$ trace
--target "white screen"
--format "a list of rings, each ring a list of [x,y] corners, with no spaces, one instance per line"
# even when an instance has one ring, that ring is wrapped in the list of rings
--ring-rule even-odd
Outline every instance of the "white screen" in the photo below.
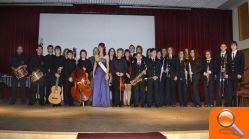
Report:
[[[58,14],[42,13],[40,15],[39,38],[40,44],[41,40],[45,47],[50,44],[54,45],[59,45],[63,48],[76,48],[78,53],[82,49],[87,50],[89,56],[91,56],[93,47],[97,46],[99,42],[103,42],[106,44],[107,50],[112,47],[116,49],[121,48],[127,49],[130,44],[137,45],[142,45],[145,51],[148,48],[155,48],[155,33],[154,16],[148,16],[126,15],[110,15],[88,14]]]

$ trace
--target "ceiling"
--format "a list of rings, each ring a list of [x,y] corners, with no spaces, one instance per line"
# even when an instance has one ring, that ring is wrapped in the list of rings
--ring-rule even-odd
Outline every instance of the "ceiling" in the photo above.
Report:
[[[113,5],[130,6],[159,7],[179,7],[198,8],[218,8],[230,1],[233,1],[231,0],[0,0],[0,4],[3,5],[42,5],[60,5],[62,6],[68,4],[90,4],[109,5]],[[238,1],[240,0],[235,0]]]

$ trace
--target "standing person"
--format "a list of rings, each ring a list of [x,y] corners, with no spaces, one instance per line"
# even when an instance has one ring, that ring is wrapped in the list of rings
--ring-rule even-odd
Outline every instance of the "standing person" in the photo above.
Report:
[[[93,67],[90,60],[87,58],[87,51],[83,49],[80,51],[80,59],[78,61],[78,65],[77,66],[81,69],[82,69],[88,73],[88,77],[90,81],[91,78],[91,73],[93,69]]]
[[[36,55],[34,55],[31,59],[29,63],[29,69],[32,73],[33,75],[33,72],[37,72],[38,70],[42,72],[43,74],[46,73],[45,60],[44,56],[42,55],[43,53],[43,48],[40,44],[36,49]],[[34,105],[36,98],[37,90],[39,94],[39,103],[40,105],[44,105],[45,87],[45,78],[43,75],[38,81],[34,82],[31,83],[31,87],[32,91],[29,103],[29,105]]]
[[[156,59],[159,61],[163,60],[162,59],[162,54],[160,50],[157,51]]]
[[[190,59],[189,49],[187,48],[185,48],[184,51],[185,59],[188,60]]]
[[[197,50],[193,49],[191,49],[190,54],[188,65],[188,72],[189,86],[191,91],[193,104],[195,104],[192,106],[199,107],[201,106],[199,95],[199,85],[201,73],[203,68],[202,66],[202,62],[198,54]]]
[[[155,96],[155,106],[158,107],[160,106],[160,102],[159,89],[159,83],[160,71],[161,67],[160,62],[156,61],[156,51],[153,47],[150,51],[151,53],[150,58],[147,62],[148,67],[147,68],[148,86],[147,99],[147,106],[150,107],[152,106],[153,96]]]
[[[93,50],[93,55],[87,59],[91,60],[90,61],[92,65],[93,68],[95,61],[95,55],[98,55],[99,52],[98,47],[94,47]]]
[[[104,107],[109,107],[110,105],[110,100],[109,81],[109,74],[108,76],[109,70],[109,57],[110,56],[106,55],[106,48],[104,43],[99,43],[98,47],[99,51],[99,55],[95,55],[95,61],[93,71],[94,84],[93,93],[93,100],[92,104],[93,106]]]
[[[112,67],[113,62],[116,57],[116,52],[114,48],[110,48],[108,51],[109,61],[109,66]],[[111,95],[114,90],[114,88],[112,84],[113,82],[112,71],[110,70],[112,70],[110,67],[109,74],[109,80],[110,94],[111,92]]]
[[[136,53],[141,53],[142,55],[143,60],[147,59],[146,58],[143,54],[143,47],[141,45],[137,45],[136,48]]]
[[[66,60],[67,58],[67,51],[70,49],[66,48],[63,50],[63,54],[61,55],[63,55]]]
[[[211,52],[210,50],[206,50],[205,53],[205,58],[206,58],[203,63],[203,68],[204,82],[205,98],[205,102],[204,106],[207,107],[209,106],[212,107],[214,106],[214,88],[215,80],[215,76],[217,69],[217,65],[215,60],[213,59],[212,58]]]
[[[176,106],[176,83],[177,79],[176,72],[177,71],[176,66],[176,62],[177,60],[173,53],[173,49],[172,47],[168,47],[167,51],[168,55],[166,61],[166,63],[164,65],[164,71],[166,75],[166,83],[165,87],[166,99],[166,105]]]
[[[90,57],[89,58],[90,61],[93,68],[95,61],[95,56],[98,55],[99,52],[98,47],[94,47],[93,50],[93,55]],[[94,89],[93,90],[94,87],[94,78],[91,78],[91,87],[93,91]],[[93,77],[93,73],[94,75],[93,70],[90,75],[90,77]],[[91,101],[90,104],[92,102],[92,98],[91,97]]]
[[[64,105],[74,106],[72,105],[74,105],[73,100],[71,95],[71,91],[70,91],[73,86],[73,85],[72,81],[70,77],[71,77],[71,74],[76,67],[76,62],[74,58],[74,55],[72,50],[68,50],[67,53],[67,58],[63,64],[63,76],[64,80],[63,85],[63,89]]]
[[[12,79],[11,93],[11,97],[9,103],[11,105],[16,103],[16,92],[18,85],[19,82],[20,84],[21,90],[22,104],[26,104],[27,99],[26,96],[26,88],[25,90],[26,82],[26,77],[23,77],[19,79],[17,77],[13,76]],[[10,68],[15,72],[19,70],[21,68],[19,67],[24,67],[26,70],[28,63],[28,57],[24,54],[23,50],[23,46],[18,46],[16,50],[17,54],[17,55],[12,58],[10,62]]]
[[[227,69],[227,73],[226,78],[228,78],[228,91],[225,97],[225,106],[236,106],[237,92],[237,87],[238,83],[242,78],[242,77],[244,70],[244,56],[243,52],[242,52],[238,50],[238,46],[236,41],[233,41],[231,44],[231,50],[232,50],[228,57]]]
[[[56,45],[54,49],[55,53],[55,54],[53,62],[53,68],[54,66],[53,72],[54,76],[53,77],[53,85],[57,84],[56,83],[56,79],[59,78],[58,86],[62,87],[64,83],[65,82],[69,79],[66,79],[63,72],[65,71],[63,69],[65,60],[68,59],[67,54],[67,53],[69,49],[64,50],[64,55],[62,55],[62,51],[60,46]],[[64,95],[65,87],[63,87],[63,96],[62,100],[63,98],[63,102],[66,106],[68,103],[66,99],[65,101]],[[52,106],[59,106],[62,104],[55,104]]]
[[[87,51],[83,49],[80,51],[80,59],[78,60],[78,64],[77,66],[81,69],[82,69],[87,72],[88,76],[88,79],[91,80],[91,75],[93,68],[93,67],[90,60],[88,59],[87,58]],[[87,100],[86,105],[90,105],[92,101],[92,97],[91,95],[88,99],[88,102]]]
[[[131,94],[131,88],[130,79],[132,68],[132,56],[131,58],[130,51],[127,49],[126,48],[124,55],[125,60],[127,65],[127,72],[126,72],[124,77],[125,83],[125,88],[124,93],[123,104],[126,106],[130,106]]]
[[[162,48],[161,53],[162,51],[162,58],[166,58],[167,54],[167,49],[166,48]]]
[[[161,67],[159,79],[160,83],[160,88],[159,86],[160,90],[159,89],[160,93],[160,99],[161,97],[160,101],[161,105],[167,105],[166,99],[166,95],[165,91],[167,87],[165,86],[166,84],[166,73],[164,72],[165,70],[165,66],[167,63],[166,64],[167,58],[167,50],[166,48],[162,48],[162,57],[160,63],[161,61]]]
[[[217,65],[219,69],[217,72],[216,77],[216,106],[221,106],[225,103],[223,103],[224,96],[226,93],[224,92],[227,92],[227,79],[225,77],[227,64],[228,54],[227,49],[227,45],[224,43],[223,42],[220,46],[220,51],[219,55],[216,56]]]
[[[124,84],[124,77],[127,72],[128,68],[127,65],[126,60],[122,58],[124,52],[122,48],[119,48],[117,51],[117,56],[114,60],[112,65],[111,68],[113,79],[113,85],[112,100],[112,104],[114,107],[119,106],[121,107],[123,105],[122,100],[123,102],[123,92],[124,90],[122,88]]]
[[[130,54],[133,59],[135,55],[135,47],[132,43],[129,47]]]
[[[179,51],[178,55],[177,66],[177,75],[176,73],[178,81],[177,82],[178,86],[179,100],[180,106],[182,106],[186,107],[187,105],[187,96],[186,92],[187,82],[187,61],[185,59],[184,55],[184,51],[180,50],[182,51]]]
[[[142,60],[142,55],[141,53],[137,53],[135,58],[136,58],[132,64],[131,81],[135,79],[140,73],[142,81],[132,86],[132,92],[134,107],[138,107],[139,105],[139,103],[141,103],[141,107],[144,107],[145,105],[145,88],[145,82],[144,78],[146,77],[146,65],[145,61]]]
[[[55,56],[54,56],[53,52],[54,50],[53,45],[48,45],[47,48],[47,55],[45,56],[45,60],[46,74],[45,78],[46,86],[46,102],[44,103],[49,104],[48,98],[50,94],[51,88],[54,84],[53,85],[54,69],[53,61]]]

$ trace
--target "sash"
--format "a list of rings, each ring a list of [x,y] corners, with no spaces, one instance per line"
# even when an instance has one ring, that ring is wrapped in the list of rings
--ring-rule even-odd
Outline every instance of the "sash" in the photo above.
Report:
[[[98,63],[102,70],[106,73],[107,73],[107,69],[101,61],[98,62]]]

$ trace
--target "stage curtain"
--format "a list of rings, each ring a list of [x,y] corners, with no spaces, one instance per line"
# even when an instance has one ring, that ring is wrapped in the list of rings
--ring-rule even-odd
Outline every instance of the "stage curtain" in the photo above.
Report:
[[[26,53],[29,56],[33,55],[38,42],[39,26],[39,17],[40,13],[84,13],[107,14],[119,14],[142,15],[151,15],[155,16],[155,32],[156,48],[164,48],[169,46],[173,46],[177,50],[185,48],[196,48],[201,54],[207,49],[211,49],[215,53],[219,51],[219,43],[224,42],[230,43],[232,40],[232,12],[229,10],[203,9],[181,10],[170,10],[148,9],[124,9],[117,6],[82,5],[78,5],[71,7],[36,7],[24,6],[10,7],[12,6],[5,7],[1,6],[0,9],[0,62],[0,72],[5,73],[10,71],[8,64],[11,58],[15,53],[16,46],[23,45]]]

